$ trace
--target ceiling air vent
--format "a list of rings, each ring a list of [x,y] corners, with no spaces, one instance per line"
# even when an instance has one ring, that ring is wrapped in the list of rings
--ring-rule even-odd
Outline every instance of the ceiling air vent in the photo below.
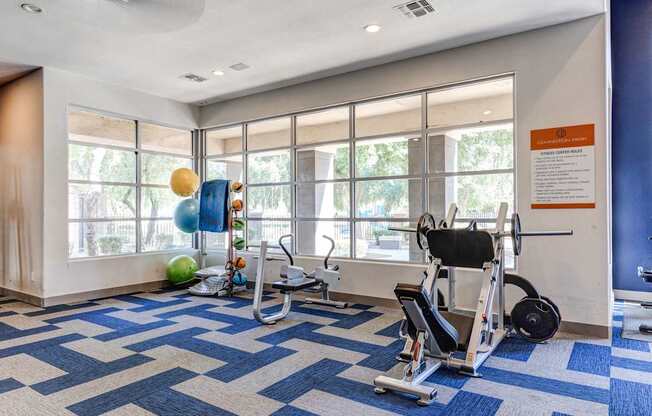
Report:
[[[236,71],[240,71],[248,69],[250,66],[244,63],[240,62],[230,66],[230,68]]]
[[[182,75],[180,78],[199,83],[207,81],[207,78],[202,77],[202,76],[190,73],[189,73]]]
[[[431,3],[427,0],[418,0],[414,1],[410,1],[393,7],[399,11],[408,18],[421,17],[431,13],[435,13],[435,10]]]

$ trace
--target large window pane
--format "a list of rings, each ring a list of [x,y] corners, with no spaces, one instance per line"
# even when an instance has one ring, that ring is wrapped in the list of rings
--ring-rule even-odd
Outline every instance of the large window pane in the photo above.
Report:
[[[451,130],[438,134],[429,136],[429,169],[431,173],[450,172],[461,172],[506,169],[511,169],[513,165],[513,127],[511,123],[492,126]]]
[[[262,240],[267,241],[269,245],[276,246],[280,237],[291,233],[291,225],[290,221],[275,221],[249,220],[247,223],[247,241],[249,246],[256,252]],[[281,250],[270,247],[269,251],[277,252]],[[291,247],[286,247],[290,250],[291,250]],[[285,244],[289,244],[286,241]]]
[[[141,218],[172,218],[176,207],[182,199],[174,194],[169,188],[147,187],[142,187],[141,194]]]
[[[291,142],[290,131],[290,117],[282,117],[263,121],[250,123],[247,124],[247,150],[253,150],[268,149],[289,146]]]
[[[416,223],[404,222],[356,222],[356,258],[361,259],[370,259],[388,261],[404,261],[423,262],[423,251],[419,249],[415,239],[415,234],[402,232],[390,231],[388,227],[415,227]]]
[[[157,251],[177,249],[188,248],[192,248],[192,234],[184,233],[177,228],[172,220],[148,220],[141,223],[142,247],[142,251]]]
[[[238,181],[243,182],[243,163],[242,154],[236,155],[217,158],[206,159],[206,180],[221,179],[227,179],[233,181]]]
[[[499,120],[507,120],[513,118],[513,78],[500,79],[453,87],[435,91],[428,94],[428,126],[436,128],[440,127],[455,126],[488,122]]]
[[[112,221],[110,222],[101,222],[69,223],[69,238],[68,253],[71,258],[102,256],[135,253],[136,249],[136,225],[135,221]]]
[[[114,182],[135,183],[136,179],[136,156],[134,151],[127,151],[81,145],[69,144],[69,179],[103,182]]]
[[[349,217],[350,194],[349,189],[350,187],[348,182],[344,183],[340,182],[336,183],[301,184],[297,186],[296,198],[297,210],[297,216],[303,218],[342,218]]]
[[[170,180],[170,175],[175,169],[183,167],[192,169],[192,159],[163,155],[145,153],[141,153],[142,173],[142,184],[159,185],[168,185]]]
[[[118,186],[95,184],[84,184],[70,183],[69,188],[69,219],[111,219],[136,218],[136,186]]]
[[[350,257],[350,245],[351,229],[349,222],[341,221],[299,221],[297,224],[297,249],[299,254],[325,256],[331,248],[331,243],[322,236],[325,235],[335,240],[335,249],[331,255],[338,257]]]
[[[147,123],[139,123],[139,131],[140,147],[144,149],[160,152],[175,153],[179,154],[192,155],[192,133],[187,130],[176,129]]]
[[[258,153],[248,154],[247,164],[248,176],[247,180],[249,184],[263,183],[290,182],[290,149],[286,150],[281,150]]]
[[[228,233],[216,233],[206,232],[206,248],[209,250],[226,250],[227,246],[228,237]]]
[[[323,142],[341,139],[345,139],[349,137],[349,107],[340,107],[332,109],[316,112],[298,116],[296,120],[296,140],[297,144],[303,144]]]
[[[105,145],[131,147],[135,147],[136,125],[134,121],[116,118],[85,111],[71,111],[68,115],[68,131],[70,140]]]
[[[422,204],[422,184],[421,179],[392,179],[390,180],[370,180],[357,182],[355,194],[356,214],[357,218],[417,218],[423,213]]]
[[[249,186],[246,193],[247,197],[247,204],[246,209],[248,218],[289,218],[291,215],[291,185],[280,185],[278,186]]]
[[[298,149],[296,158],[297,168],[297,181],[313,181],[349,178],[349,143],[339,143],[337,144],[325,145]]]
[[[239,126],[206,131],[206,154],[209,156],[236,153],[240,153],[242,150],[242,125],[237,125]]]
[[[500,202],[507,202],[509,206],[509,213],[513,212],[514,196],[513,173],[505,174],[466,175],[441,178],[434,178],[429,180],[429,210],[437,218],[443,217],[449,204],[455,202],[459,207],[458,218],[486,219],[495,220]]]
[[[379,139],[356,141],[355,146],[356,177],[392,176],[403,175],[414,175],[421,174],[423,170],[424,157],[423,144],[420,137],[411,137],[397,136]]]
[[[402,97],[375,101],[369,103],[361,104],[355,106],[355,136],[359,137],[418,130],[421,129],[421,95],[414,95]]]

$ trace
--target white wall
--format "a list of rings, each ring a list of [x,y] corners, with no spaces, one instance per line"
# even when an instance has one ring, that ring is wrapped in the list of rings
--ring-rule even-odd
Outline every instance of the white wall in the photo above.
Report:
[[[43,216],[44,231],[43,236],[44,279],[43,296],[50,297],[144,283],[164,279],[164,272],[167,259],[177,254],[147,254],[88,260],[68,260],[67,187],[67,110],[70,105],[84,107],[182,128],[196,129],[198,115],[195,107],[170,100],[102,83],[68,72],[44,68],[44,101],[45,105],[44,124],[45,131],[44,186],[44,196],[45,204]]]
[[[0,87],[0,287],[10,289],[34,296],[40,296],[42,292],[42,265],[43,257],[42,244],[43,222],[42,214],[43,202],[43,82],[42,71],[38,70]]]
[[[607,129],[606,108],[607,86],[604,16],[597,16],[562,25],[520,34],[285,88],[215,104],[201,109],[200,126],[206,127],[271,116],[409,90],[429,87],[510,72],[515,72],[517,208],[526,229],[547,229],[572,228],[576,235],[568,237],[528,239],[524,244],[524,252],[518,262],[518,272],[533,281],[536,286],[558,304],[566,321],[608,326],[610,321],[610,307],[609,298],[611,283],[608,261],[608,230]],[[596,123],[596,190],[597,208],[590,210],[530,210],[530,166],[529,131],[534,129],[587,123]],[[422,267],[341,261],[345,282],[339,290],[362,295],[393,298],[392,289],[397,281],[418,280]],[[458,295],[460,303],[469,306],[474,304],[481,284],[476,273],[458,273]],[[305,260],[304,264],[313,266],[317,262]],[[512,292],[510,299],[517,298],[517,294]]]

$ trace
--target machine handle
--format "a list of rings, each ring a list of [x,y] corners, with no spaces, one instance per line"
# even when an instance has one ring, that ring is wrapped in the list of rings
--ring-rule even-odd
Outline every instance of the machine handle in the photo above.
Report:
[[[326,235],[321,236],[326,239],[331,243],[331,247],[326,256],[324,259],[324,266],[325,270],[329,270],[329,268],[328,261],[331,255],[335,248],[335,240],[330,237]],[[338,269],[333,269],[336,270]]]
[[[282,240],[288,238],[292,239],[292,234],[287,234],[281,236],[278,241],[279,245],[288,258],[289,259],[289,263],[290,265],[294,265],[294,260],[292,255],[291,254],[287,249],[283,243]]]

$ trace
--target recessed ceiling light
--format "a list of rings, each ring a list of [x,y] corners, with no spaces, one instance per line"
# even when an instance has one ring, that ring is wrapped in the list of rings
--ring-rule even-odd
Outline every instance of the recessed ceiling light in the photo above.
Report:
[[[212,71],[213,75],[218,76],[223,76],[226,74],[223,71],[215,69],[217,70]]]
[[[492,110],[486,110],[483,112],[484,113],[482,114],[487,116],[492,114]]]
[[[371,24],[364,26],[365,31],[369,32],[370,33],[376,33],[380,31],[381,30],[381,26],[377,24]]]
[[[41,13],[43,10],[41,8],[33,4],[28,3],[24,3],[19,6],[25,11],[31,13],[36,13],[34,14]]]

